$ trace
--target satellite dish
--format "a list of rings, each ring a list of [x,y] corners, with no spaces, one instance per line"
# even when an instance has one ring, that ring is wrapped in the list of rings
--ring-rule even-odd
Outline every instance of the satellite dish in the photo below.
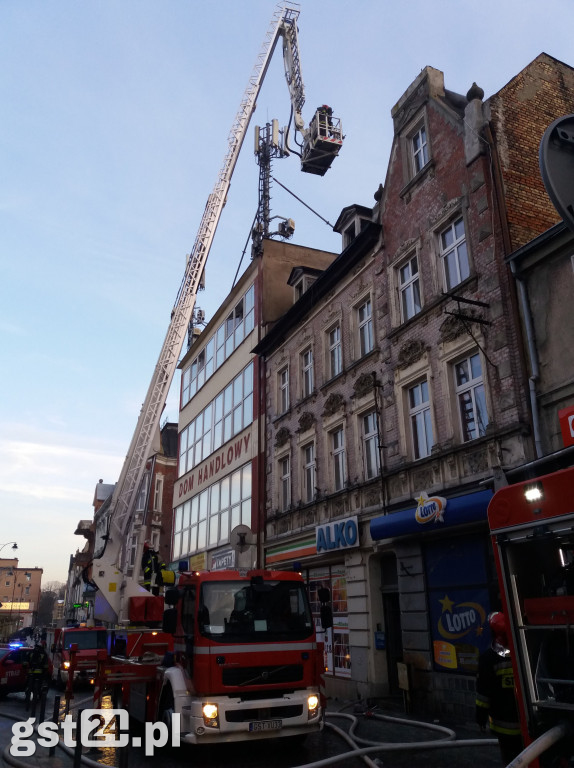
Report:
[[[541,175],[547,192],[556,209],[570,230],[574,232],[574,113],[557,119],[547,128],[541,140],[539,152],[539,163]]]
[[[230,540],[231,546],[238,555],[249,550],[255,543],[255,537],[249,526],[243,525],[238,525],[233,528],[230,535]]]

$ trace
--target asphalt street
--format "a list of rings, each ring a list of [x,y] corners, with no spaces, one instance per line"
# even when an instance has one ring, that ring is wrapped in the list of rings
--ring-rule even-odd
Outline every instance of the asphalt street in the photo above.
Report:
[[[356,705],[347,702],[333,701],[328,708],[327,726],[322,733],[308,737],[304,745],[293,745],[280,739],[230,744],[213,747],[164,747],[156,750],[153,756],[146,755],[144,746],[123,751],[123,768],[158,768],[180,768],[191,765],[195,768],[269,768],[289,768],[330,765],[336,768],[358,768],[362,766],[394,768],[475,768],[478,762],[482,768],[501,768],[502,763],[496,743],[488,734],[481,734],[478,728],[471,724],[416,720],[405,716],[396,702],[383,703],[366,712]],[[25,711],[23,694],[11,694],[0,701],[0,743],[3,768],[74,768],[74,751],[56,747],[52,756],[47,747],[37,746],[34,756],[14,757],[8,752],[13,739],[12,726],[30,716]],[[98,768],[98,764],[117,767],[122,761],[118,749],[88,749],[84,748],[82,762],[86,768]],[[367,742],[375,742],[383,747],[363,758],[359,756],[344,757],[344,753],[360,748],[368,748]],[[73,704],[80,707],[91,707],[91,697],[89,692],[79,692]],[[46,709],[46,720],[52,716],[55,692],[51,689]],[[344,733],[351,733],[357,743],[354,747],[345,741]]]

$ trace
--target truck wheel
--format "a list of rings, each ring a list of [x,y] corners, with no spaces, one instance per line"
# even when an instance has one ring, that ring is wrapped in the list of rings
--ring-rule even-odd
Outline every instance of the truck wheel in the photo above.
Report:
[[[168,686],[162,695],[160,707],[160,720],[167,725],[168,731],[169,743],[171,743],[172,735],[172,717],[174,713],[174,701],[172,689]]]

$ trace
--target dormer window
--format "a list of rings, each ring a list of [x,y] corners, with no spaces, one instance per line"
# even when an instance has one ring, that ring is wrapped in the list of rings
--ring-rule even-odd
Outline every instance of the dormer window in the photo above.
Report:
[[[356,224],[354,220],[349,227],[345,229],[343,233],[343,248],[345,248],[355,239],[356,235]]]
[[[298,301],[302,296],[316,280],[316,278],[308,275],[304,275],[294,286],[295,296],[295,301]]]
[[[374,214],[373,209],[356,204],[354,204],[343,209],[333,229],[341,235],[342,239],[342,250],[344,250],[352,244],[355,240],[373,221]]]
[[[314,269],[306,267],[294,267],[288,280],[288,285],[292,286],[294,291],[294,302],[297,302],[312,285],[321,274],[321,270]]]

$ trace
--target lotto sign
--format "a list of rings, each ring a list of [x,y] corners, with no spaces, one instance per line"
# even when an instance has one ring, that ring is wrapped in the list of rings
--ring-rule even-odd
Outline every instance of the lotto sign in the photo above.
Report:
[[[574,444],[574,406],[573,406],[558,411],[558,415],[562,433],[564,445],[566,447]]]

